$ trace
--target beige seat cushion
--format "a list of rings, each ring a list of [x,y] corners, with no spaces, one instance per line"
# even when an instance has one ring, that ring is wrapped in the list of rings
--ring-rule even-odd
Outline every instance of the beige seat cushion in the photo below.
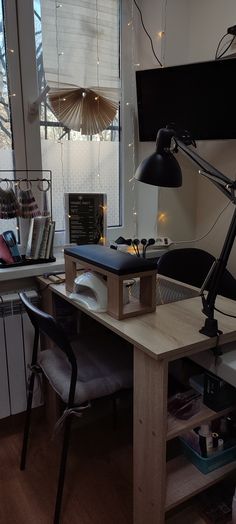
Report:
[[[100,335],[98,340],[91,336],[81,336],[71,344],[77,360],[78,372],[75,395],[75,403],[78,405],[90,400],[108,395],[125,388],[131,388],[133,381],[133,357],[131,345],[112,334]],[[67,403],[69,391],[71,374],[71,366],[65,354],[57,348],[45,350],[40,353],[38,362],[53,388],[66,404]]]

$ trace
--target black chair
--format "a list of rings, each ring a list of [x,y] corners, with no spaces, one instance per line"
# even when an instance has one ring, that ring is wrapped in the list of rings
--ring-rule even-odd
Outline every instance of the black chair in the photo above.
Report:
[[[202,285],[211,267],[215,260],[215,257],[209,253],[199,248],[179,248],[168,251],[161,256],[157,263],[158,273],[160,274],[197,287],[201,288]],[[219,294],[232,299],[236,300],[236,280],[226,268],[222,278],[219,289]],[[211,280],[210,280],[207,287],[209,287]]]
[[[75,343],[70,342],[63,328],[54,318],[31,304],[24,293],[19,294],[24,307],[34,327],[35,333],[32,357],[25,425],[20,468],[25,470],[28,440],[30,425],[31,411],[35,377],[38,372],[43,372],[54,389],[65,403],[65,410],[63,416],[64,431],[54,518],[54,524],[59,524],[60,517],[66,465],[70,435],[72,415],[85,410],[92,400],[102,397],[115,395],[120,391],[132,387],[132,348],[122,340],[122,346],[119,338],[112,334],[110,339],[105,336],[101,344],[95,343],[91,336],[79,337]],[[55,345],[55,348],[38,352],[39,338],[41,332],[51,339]]]

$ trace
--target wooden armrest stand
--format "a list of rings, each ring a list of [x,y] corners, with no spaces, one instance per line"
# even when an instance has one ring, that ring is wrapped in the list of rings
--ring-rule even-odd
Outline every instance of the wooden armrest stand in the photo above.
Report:
[[[74,285],[74,281],[77,275],[77,269],[79,264],[85,270],[92,270],[104,276],[107,280],[108,302],[107,313],[118,320],[155,311],[156,307],[156,275],[157,271],[156,264],[123,252],[117,251],[98,245],[89,245],[87,246],[79,246],[75,248],[69,248],[65,250],[65,260],[66,290],[72,293]],[[123,298],[124,282],[135,278],[140,278],[140,295],[139,300],[130,297],[129,304],[123,304]]]

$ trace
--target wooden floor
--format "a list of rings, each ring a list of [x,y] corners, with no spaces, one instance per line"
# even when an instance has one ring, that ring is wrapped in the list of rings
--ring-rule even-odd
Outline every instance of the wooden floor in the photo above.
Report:
[[[101,417],[100,408],[89,416],[89,421],[85,423],[75,419],[71,442],[65,487],[62,516],[62,524],[132,524],[132,416],[129,409],[124,409],[119,412],[118,428],[114,431],[110,411]],[[19,460],[21,448],[23,421],[22,417],[12,417],[0,423],[0,524],[52,524],[56,491],[58,467],[58,460],[60,452],[60,437],[56,437],[52,440],[52,435],[46,424],[43,411],[34,411],[27,467],[23,473],[19,469]],[[195,524],[205,524],[191,506],[181,510],[168,518],[167,524],[181,524],[186,521]]]
[[[132,440],[130,424],[126,424],[121,420],[116,431],[112,427],[112,418],[108,417],[81,428],[73,428],[65,489],[62,524],[132,524]],[[43,420],[33,424],[27,468],[25,472],[19,471],[19,461],[22,433],[22,424],[11,420],[6,424],[0,425],[0,524],[52,524],[56,489],[60,438],[52,439]]]

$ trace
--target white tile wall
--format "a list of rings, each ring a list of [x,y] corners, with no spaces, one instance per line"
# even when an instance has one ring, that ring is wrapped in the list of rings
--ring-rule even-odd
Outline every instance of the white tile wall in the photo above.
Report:
[[[92,192],[107,193],[108,210],[107,219],[108,226],[119,224],[119,142],[99,141],[69,141],[67,140],[58,142],[50,140],[41,140],[42,147],[43,169],[52,169],[52,185],[53,217],[56,222],[56,231],[65,229],[64,192]]]

